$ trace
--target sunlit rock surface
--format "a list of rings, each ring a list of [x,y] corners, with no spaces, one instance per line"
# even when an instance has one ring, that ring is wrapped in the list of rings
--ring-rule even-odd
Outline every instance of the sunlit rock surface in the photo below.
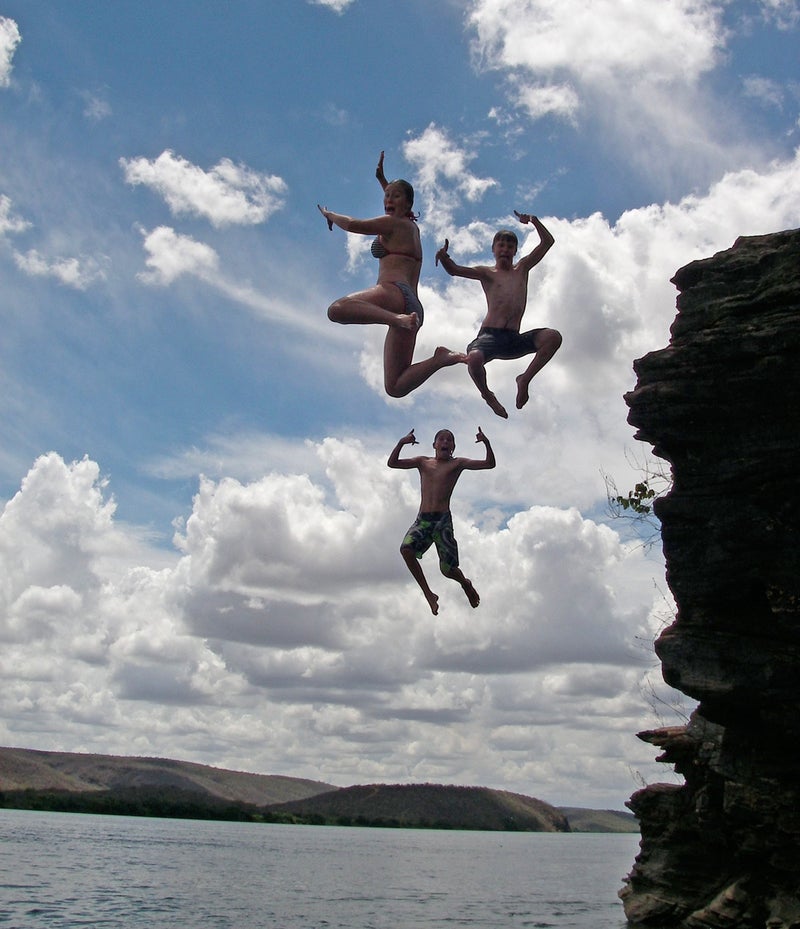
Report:
[[[636,434],[672,465],[673,486],[667,496],[657,501],[669,584],[677,605],[677,617],[655,642],[665,681],[700,702],[688,724],[639,734],[662,749],[659,760],[673,765],[686,782],[682,785],[653,784],[635,793],[628,804],[641,822],[642,847],[621,894],[628,920],[634,925],[696,929],[800,928],[800,447],[800,230],[738,239],[731,249],[679,269],[673,280],[680,294],[669,346],[635,362],[638,384],[626,397]]]

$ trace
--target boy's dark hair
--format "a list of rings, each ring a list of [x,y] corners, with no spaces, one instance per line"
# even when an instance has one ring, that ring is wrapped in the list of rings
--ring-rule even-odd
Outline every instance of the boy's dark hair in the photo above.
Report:
[[[492,242],[492,248],[499,239],[509,239],[513,241],[515,245],[515,249],[519,247],[519,243],[518,238],[515,232],[509,229],[500,229],[495,235]]]
[[[442,433],[448,433],[455,444],[454,435],[451,430],[444,428],[437,431],[434,437],[434,443]]]

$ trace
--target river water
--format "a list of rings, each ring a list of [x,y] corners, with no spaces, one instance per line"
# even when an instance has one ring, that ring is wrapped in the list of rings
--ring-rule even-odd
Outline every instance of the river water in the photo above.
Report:
[[[519,927],[578,929],[621,929],[626,923],[617,892],[638,851],[638,835],[515,833],[328,827],[218,822],[0,810],[0,929],[163,929],[461,929],[509,929]]]

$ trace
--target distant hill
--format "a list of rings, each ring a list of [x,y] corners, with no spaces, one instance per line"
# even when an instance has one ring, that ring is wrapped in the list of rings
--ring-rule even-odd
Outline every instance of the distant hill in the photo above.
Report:
[[[392,785],[374,784],[346,788],[272,806],[271,811],[297,815],[306,820],[334,824],[495,830],[506,831],[569,832],[570,828],[565,816],[548,804],[533,798],[504,791],[480,787],[459,787],[430,784],[414,785]]]
[[[560,812],[566,816],[572,832],[627,833],[639,833],[639,825],[635,816],[631,813],[623,811],[605,810],[598,810],[570,807],[559,807]]]
[[[283,776],[256,774],[167,759],[56,752],[0,747],[0,807],[196,818],[247,819],[265,821],[498,830],[602,832],[638,832],[635,817],[624,812],[555,807],[531,797],[490,788],[435,785],[373,785],[338,788],[324,782]]]
[[[274,775],[263,775],[216,768],[204,765],[167,759],[54,752],[12,748],[0,748],[0,791],[5,793],[19,790],[87,792],[158,788],[163,792],[170,789],[202,795],[216,799],[260,806],[300,799],[335,789],[333,785],[317,781]]]

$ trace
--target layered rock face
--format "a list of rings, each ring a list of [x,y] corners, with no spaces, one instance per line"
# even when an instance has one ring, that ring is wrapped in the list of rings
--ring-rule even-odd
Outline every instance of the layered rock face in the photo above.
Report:
[[[620,895],[630,924],[688,929],[787,929],[800,926],[800,457],[800,230],[738,239],[731,249],[681,268],[673,279],[680,295],[669,346],[634,362],[638,386],[625,397],[638,436],[671,464],[673,484],[669,494],[656,502],[670,587],[677,605],[676,619],[655,644],[666,682],[700,702],[687,725],[640,733],[640,737],[664,749],[658,760],[673,764],[686,783],[652,785],[634,794],[628,804],[639,819],[642,835],[640,853]]]

